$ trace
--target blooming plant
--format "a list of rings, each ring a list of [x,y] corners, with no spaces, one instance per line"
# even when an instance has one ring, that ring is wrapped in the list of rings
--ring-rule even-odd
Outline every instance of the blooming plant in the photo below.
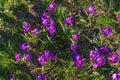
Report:
[[[120,40],[120,9],[116,5],[120,4],[119,0],[91,0],[93,1],[87,0],[1,0],[0,3],[0,61],[0,80],[120,80]]]

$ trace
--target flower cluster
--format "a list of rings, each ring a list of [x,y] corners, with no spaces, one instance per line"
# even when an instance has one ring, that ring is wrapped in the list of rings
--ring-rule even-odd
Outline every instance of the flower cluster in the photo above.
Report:
[[[45,39],[38,39],[39,37],[38,35],[40,34],[41,30],[37,27],[32,28],[32,25],[28,23],[26,23],[22,25],[22,29],[23,29],[25,35],[30,33],[33,34],[35,38],[37,36],[36,40],[37,39],[44,43],[43,45],[41,42],[42,47],[41,46],[40,50],[44,50],[42,54],[37,55],[37,58],[38,64],[34,64],[40,66],[42,70],[41,71],[42,73],[36,77],[36,80],[44,80],[46,79],[45,74],[47,73],[47,69],[44,70],[43,67],[47,67],[45,66],[49,61],[53,62],[52,61],[53,58],[54,62],[58,60],[58,56],[59,55],[55,54],[49,50],[48,49],[48,45],[47,48],[46,48],[46,41],[44,41]],[[63,21],[64,25],[61,27],[64,28],[63,26],[67,26],[68,27],[64,29],[69,29],[70,31],[71,29],[70,34],[72,33],[71,38],[70,37],[71,42],[67,49],[67,50],[71,51],[72,55],[71,54],[72,61],[77,68],[85,65],[85,58],[83,58],[82,54],[80,54],[79,50],[82,51],[82,46],[79,45],[78,42],[81,36],[81,34],[79,34],[83,32],[77,33],[77,30],[73,30],[72,26],[76,23],[74,22],[78,20],[73,18],[77,15],[73,15],[75,16],[68,16],[63,19]],[[119,58],[118,53],[113,53],[111,49],[108,47],[100,46],[95,49],[96,50],[92,49],[90,50],[89,55],[89,61],[93,63],[92,65],[96,70],[96,68],[104,66],[106,63],[115,64],[119,62]],[[57,31],[57,23],[56,21],[51,19],[53,15],[57,10],[58,7],[56,3],[55,2],[51,2],[48,6],[46,11],[43,12],[40,16],[41,23],[42,25],[43,31],[46,30],[49,34],[51,36],[55,39],[57,40],[57,39],[61,38],[61,35],[55,35],[55,34]],[[15,61],[19,63],[20,61],[25,60],[26,62],[30,60],[31,61],[33,60],[32,47],[28,42],[22,42],[19,47],[23,53],[24,54],[19,53],[19,52],[14,54]],[[94,18],[98,18],[96,17],[94,17],[97,11],[97,9],[94,5],[90,5],[87,9],[87,12],[83,12],[85,13],[88,20],[87,20],[81,17],[80,21],[82,22],[83,21],[84,23],[81,23],[81,25],[85,23],[85,27],[86,26],[89,26],[89,22],[91,24],[93,24],[94,21],[98,22],[97,21],[96,19],[95,21]],[[102,34],[106,37],[104,38],[111,36],[114,31],[115,30],[108,26],[102,29]],[[112,75],[110,79],[113,80],[120,80],[120,72],[119,72],[112,74]],[[120,15],[116,15],[116,24],[119,24],[120,22]],[[66,36],[67,32],[66,30],[63,35],[63,36],[62,40],[65,33],[65,37]],[[90,40],[88,35],[88,37],[84,36],[86,40],[87,39]],[[11,80],[15,80],[12,76],[10,79]],[[95,36],[95,39],[99,38],[99,36]],[[56,47],[56,45],[60,45],[56,43],[55,46]],[[79,30],[81,31],[85,32],[83,30]],[[95,40],[97,46],[98,45],[96,41]],[[59,49],[57,46],[57,48],[54,49]],[[79,29],[77,28],[75,27],[75,29]],[[62,33],[61,31],[58,32]],[[45,36],[41,37],[43,38]],[[51,43],[50,46],[52,46]],[[53,40],[52,38],[51,41]],[[94,39],[93,42],[94,44]],[[58,41],[53,41],[56,42]],[[92,21],[92,17],[93,19]],[[85,20],[86,22],[84,22]],[[89,29],[91,30],[93,29]],[[90,32],[92,31],[88,31]],[[90,33],[86,33],[88,34]],[[64,39],[66,40],[68,39]],[[53,45],[54,47],[54,44]]]
[[[15,55],[14,56],[16,61],[18,62],[22,60],[22,59],[25,60],[23,59],[28,60],[32,60],[33,58],[32,54],[30,53],[25,53],[22,57],[22,54],[20,53],[15,53]]]
[[[48,61],[49,60],[52,58],[55,60],[57,60],[57,55],[53,55],[53,53],[52,52],[48,50],[44,50],[44,54],[43,55],[39,55],[38,58],[38,62],[41,66],[45,65]]]
[[[20,48],[23,52],[24,53],[23,57],[21,53],[15,53],[15,55],[14,56],[17,62],[21,61],[22,59],[25,60],[23,59],[28,60],[32,60],[33,58],[32,54],[26,50],[30,49],[28,48],[30,47],[28,43],[26,42],[20,44]]]
[[[50,21],[51,13],[49,12],[43,12],[41,16],[42,24],[43,27],[46,28],[46,29],[51,36],[53,36],[55,34],[56,30],[56,25],[55,21],[51,20]],[[57,5],[53,2],[51,2],[48,7],[48,10],[53,11],[55,11],[57,9]]]
[[[85,62],[85,59],[79,54],[73,53],[72,56],[72,60],[74,61],[74,65],[77,67],[84,66]]]
[[[72,35],[72,40],[76,43],[72,43],[70,46],[70,49],[73,51],[72,56],[72,60],[74,61],[74,65],[77,67],[84,66],[85,62],[85,60],[81,55],[76,53],[77,51],[78,49],[79,51],[80,46],[78,44],[74,44],[77,43],[78,39],[80,38],[80,34],[76,33],[75,33],[73,34]]]
[[[105,65],[106,61],[106,58],[102,56],[107,55],[108,55],[107,58],[108,62],[115,63],[117,63],[119,61],[117,53],[109,54],[111,51],[111,49],[107,47],[98,47],[98,49],[96,50],[90,50],[90,52],[89,56],[90,60],[94,62],[93,67],[93,68],[97,68],[97,67]]]
[[[26,31],[26,33],[30,31],[31,27],[32,26],[28,23],[25,24],[24,23],[22,27],[24,31],[25,33]],[[40,29],[39,28],[35,28],[31,31],[35,36],[39,35],[40,31]]]

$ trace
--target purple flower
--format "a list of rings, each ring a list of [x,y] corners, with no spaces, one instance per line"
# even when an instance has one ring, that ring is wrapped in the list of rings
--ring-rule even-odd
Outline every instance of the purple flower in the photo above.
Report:
[[[51,36],[53,36],[54,35],[56,31],[56,27],[52,26],[51,26],[47,28],[48,31]]]
[[[105,61],[104,57],[100,56],[99,56],[96,61],[93,65],[93,68],[97,68],[97,67],[105,65]]]
[[[53,60],[57,61],[58,59],[57,53],[55,56],[54,54],[53,58],[52,56]]]
[[[51,51],[47,50],[44,50],[44,56],[45,56],[47,60],[51,59],[53,55]]]
[[[47,62],[47,60],[45,56],[43,55],[39,55],[38,58],[38,63],[42,66],[46,64]]]
[[[113,63],[117,63],[119,61],[118,54],[114,53],[115,54],[112,54],[107,57],[108,61],[109,62]]]
[[[112,29],[110,27],[107,27],[103,28],[103,33],[105,37],[107,37],[112,34]]]
[[[120,15],[116,15],[116,20],[119,24],[120,22]]]
[[[22,55],[19,53],[15,53],[14,58],[15,56],[15,59],[17,62],[21,60],[22,59]]]
[[[53,11],[54,11],[58,8],[57,7],[56,3],[52,2],[51,2],[48,7],[48,10]]]
[[[109,47],[98,47],[98,52],[102,54],[107,54],[112,51],[111,50]]]
[[[79,41],[77,40],[81,37],[80,36],[79,34],[72,34],[72,39],[75,41]]]
[[[79,45],[77,44],[71,44],[70,47],[71,50],[75,52],[76,51],[79,49]]]
[[[25,53],[25,55],[24,55],[26,60],[32,60],[33,57],[31,53]]]
[[[45,80],[45,75],[43,73],[41,74],[38,76],[37,76],[36,80]]]
[[[110,78],[110,80],[120,80],[120,72],[119,72],[112,74],[112,76]]]
[[[52,26],[56,27],[56,25],[55,21],[51,20],[53,21],[49,21],[48,27]]]
[[[68,26],[72,26],[74,21],[73,17],[67,17],[66,19],[65,17],[65,22],[67,25]]]
[[[41,19],[44,21],[45,20],[49,20],[51,15],[49,12],[45,12],[41,15]]]
[[[33,34],[37,36],[38,34],[39,36],[40,30],[39,28],[38,28],[34,28],[32,31]]]
[[[49,20],[43,20],[42,23],[43,28],[44,27],[48,27],[48,26],[50,22]]]
[[[50,21],[50,23],[48,25],[47,29],[50,35],[53,36],[55,34],[56,30],[56,23],[54,21]]]
[[[80,54],[72,53],[72,60],[75,61],[76,61],[76,56],[82,56]]]
[[[25,32],[28,32],[30,30],[31,26],[29,23],[25,23],[27,24],[23,24],[23,26],[22,26]]]
[[[10,79],[11,80],[15,80],[12,76]]]
[[[91,61],[96,60],[100,55],[100,53],[98,51],[90,50],[90,52],[89,56]]]
[[[77,67],[84,66],[85,62],[84,60],[86,60],[79,54],[77,54],[73,53],[72,56],[72,60],[74,61],[74,65]]]
[[[95,7],[92,5],[91,4],[88,8],[88,13],[90,14],[94,14],[96,11]]]
[[[25,51],[29,49],[29,44],[25,42],[21,44],[20,47],[23,51]]]

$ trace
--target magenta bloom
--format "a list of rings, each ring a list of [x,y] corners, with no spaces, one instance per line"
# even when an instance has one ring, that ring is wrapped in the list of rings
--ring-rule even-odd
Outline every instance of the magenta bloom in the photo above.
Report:
[[[112,34],[112,29],[110,27],[107,27],[103,28],[103,33],[105,37],[107,37]]]
[[[77,40],[81,37],[80,36],[79,34],[72,34],[72,39],[75,41],[79,41]]]
[[[47,62],[47,60],[45,56],[43,55],[39,55],[38,58],[38,63],[42,66],[46,64]]]
[[[47,61],[52,58],[53,55],[51,51],[47,50],[44,50],[44,55]]]
[[[71,50],[75,52],[76,51],[79,49],[79,45],[77,44],[71,44],[70,47]]]
[[[72,60],[74,61],[74,65],[77,67],[84,66],[85,62],[85,59],[79,54],[77,54],[73,53],[72,56]]]
[[[112,51],[111,50],[109,47],[98,47],[98,52],[102,54],[107,54]]]
[[[36,80],[45,80],[45,75],[43,73],[41,74],[38,76],[37,76]]]
[[[109,60],[107,61],[113,63],[117,63],[119,61],[118,54],[114,53],[115,54],[112,54],[106,58]]]
[[[98,51],[90,50],[90,52],[89,56],[91,61],[96,60],[100,55],[100,53]]]
[[[56,27],[52,26],[51,26],[47,28],[48,31],[51,36],[53,36],[54,35],[56,31]]]
[[[54,21],[50,21],[50,23],[48,25],[47,29],[50,35],[53,36],[55,34],[56,30],[56,23]]]
[[[29,23],[25,23],[27,24],[23,24],[23,26],[22,26],[25,32],[28,32],[30,30],[31,26]]]
[[[42,23],[43,28],[44,27],[48,27],[48,26],[50,22],[49,20],[43,20]]]
[[[65,17],[65,22],[67,25],[68,26],[72,26],[74,21],[73,17],[67,17],[66,19]]]
[[[116,20],[119,24],[120,22],[120,15],[116,15]]]
[[[49,20],[51,15],[49,12],[45,12],[41,15],[41,19],[44,21],[45,20]]]
[[[110,78],[110,80],[120,80],[120,72],[119,72],[112,74],[112,76]]]
[[[19,53],[15,53],[14,58],[15,56],[15,59],[17,62],[21,60],[22,59],[22,55]]]
[[[57,7],[56,3],[52,2],[51,2],[48,7],[48,10],[53,11],[54,11],[58,8]]]
[[[35,36],[39,35],[40,31],[40,29],[38,28],[34,28],[32,31],[32,32]]]
[[[12,76],[10,79],[11,80],[15,80]]]
[[[88,8],[88,13],[90,14],[94,14],[96,11],[95,7],[92,5],[91,4]]]
[[[104,57],[100,56],[99,56],[96,61],[93,65],[93,68],[97,68],[97,67],[105,65],[105,61]]]
[[[21,48],[24,52],[25,51],[29,49],[29,44],[25,42],[20,45],[20,50]]]
[[[25,55],[24,55],[26,60],[32,60],[33,58],[32,54],[30,53],[25,53]]]

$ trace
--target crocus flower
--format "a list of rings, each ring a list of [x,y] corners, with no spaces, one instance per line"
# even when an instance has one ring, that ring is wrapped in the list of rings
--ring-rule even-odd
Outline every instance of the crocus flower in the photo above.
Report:
[[[48,31],[51,36],[53,36],[54,35],[56,31],[56,27],[55,26],[51,26],[47,28]]]
[[[49,12],[45,12],[41,15],[41,19],[44,21],[45,20],[49,20],[51,15]]]
[[[29,44],[26,42],[22,43],[20,46],[20,50],[21,48],[24,52],[25,51],[29,49]]]
[[[91,4],[88,8],[88,13],[90,14],[94,14],[96,11],[95,7],[92,5]]]
[[[43,28],[44,27],[48,27],[48,26],[50,22],[49,20],[43,20],[42,23]]]
[[[47,50],[44,50],[44,55],[46,59],[47,60],[51,59],[53,55],[51,51]]]
[[[15,53],[14,58],[15,56],[15,59],[17,62],[21,60],[22,59],[22,55],[19,53]]]
[[[23,24],[23,26],[22,26],[24,31],[27,32],[30,30],[31,26],[29,23],[25,23],[27,24]]]
[[[52,37],[55,33],[56,31],[56,23],[54,21],[50,21],[48,25],[47,30]]]
[[[45,80],[45,75],[43,73],[41,74],[38,76],[37,76],[36,80]]]
[[[32,60],[33,57],[31,53],[25,53],[25,55],[24,55],[26,60]]]
[[[48,10],[53,11],[54,11],[58,8],[57,7],[56,3],[52,2],[51,2],[48,7]]]
[[[76,53],[72,54],[72,60],[74,61],[74,65],[77,67],[84,66],[85,62],[84,60],[86,60],[79,54],[74,54]]]
[[[112,51],[111,50],[109,47],[98,47],[98,52],[102,54],[107,54]]]
[[[80,35],[76,33],[77,34],[72,34],[72,38],[74,41],[78,41],[78,40],[80,37]]]
[[[15,80],[12,76],[10,79],[11,80]]]
[[[105,65],[105,61],[104,57],[100,56],[99,56],[96,61],[93,65],[93,68],[97,68],[97,67]]]
[[[107,37],[112,34],[112,29],[110,27],[107,27],[103,28],[103,33],[105,37]]]
[[[32,32],[35,36],[39,35],[40,31],[40,29],[38,28],[34,28],[32,31]]]
[[[77,44],[71,44],[70,47],[71,50],[75,52],[76,51],[79,49],[79,45]]]
[[[116,15],[116,20],[119,24],[120,22],[120,15]]]
[[[109,62],[113,63],[117,63],[119,60],[118,55],[119,54],[116,53],[112,54],[107,57],[108,61]]]
[[[91,61],[96,60],[100,55],[100,53],[98,51],[90,50],[90,52],[89,56]]]
[[[47,62],[47,60],[45,56],[43,55],[39,55],[38,58],[38,63],[42,66],[46,64]]]
[[[69,17],[65,18],[65,23],[66,23],[68,27],[73,25],[74,20],[73,17]]]
[[[48,27],[52,26],[56,27],[56,25],[55,21],[51,20],[53,21],[49,21]]]
[[[120,80],[120,72],[119,72],[112,74],[112,76],[110,78],[110,80]]]

